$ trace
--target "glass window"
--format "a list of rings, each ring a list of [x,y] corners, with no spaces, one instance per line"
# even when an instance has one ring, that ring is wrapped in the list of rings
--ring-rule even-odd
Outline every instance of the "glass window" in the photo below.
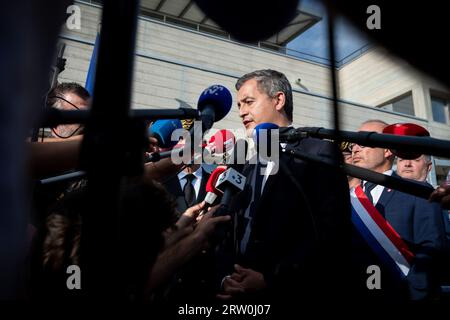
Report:
[[[392,111],[400,113],[414,116],[415,115],[412,94],[410,93],[408,94],[394,99],[387,103],[380,105],[379,107],[383,109]]]
[[[449,101],[441,98],[431,96],[432,112],[434,121],[442,123],[449,123]]]

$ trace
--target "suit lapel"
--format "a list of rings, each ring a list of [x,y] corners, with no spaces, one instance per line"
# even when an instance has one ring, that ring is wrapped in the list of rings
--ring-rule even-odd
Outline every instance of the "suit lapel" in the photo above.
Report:
[[[279,179],[279,172],[275,174],[270,174],[267,179],[266,183],[264,185],[263,191],[255,209],[255,212],[259,212],[264,204],[267,198],[271,198],[269,196],[273,187],[274,183]],[[258,172],[256,172],[256,174],[261,174]],[[279,168],[278,167],[278,171],[281,169]]]
[[[176,175],[171,178],[165,183],[166,189],[170,191],[175,196],[184,196],[183,192],[181,188],[180,182],[177,175]]]
[[[177,210],[179,214],[183,213],[187,208],[185,199],[183,191],[182,191],[178,175],[175,175],[165,182],[164,185],[165,186],[167,191],[171,194],[173,198],[176,203],[176,210]]]
[[[209,181],[210,174],[206,172],[203,168],[201,168],[202,172],[201,177],[201,182],[199,192],[197,196],[197,203],[203,201],[206,195],[206,186],[208,179]]]
[[[393,196],[396,191],[396,190],[388,188],[389,187],[384,187],[383,191],[375,207],[377,208],[380,213],[383,217],[386,217],[385,213],[385,209],[388,205],[390,201],[391,201]],[[394,176],[394,175],[395,174],[391,175]]]

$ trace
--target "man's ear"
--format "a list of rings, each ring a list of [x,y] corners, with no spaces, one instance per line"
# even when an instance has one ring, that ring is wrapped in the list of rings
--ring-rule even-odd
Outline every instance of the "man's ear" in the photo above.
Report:
[[[431,161],[427,163],[427,173],[429,173],[431,171],[432,167],[432,162]]]
[[[394,156],[394,155],[390,149],[385,149],[385,158],[389,158]]]
[[[286,102],[286,98],[284,93],[282,92],[277,92],[273,98],[275,102],[275,107],[277,111],[282,111],[284,107]]]

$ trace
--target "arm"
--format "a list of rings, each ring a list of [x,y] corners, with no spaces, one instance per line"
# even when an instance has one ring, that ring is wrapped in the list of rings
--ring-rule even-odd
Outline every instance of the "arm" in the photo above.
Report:
[[[178,165],[174,164],[170,158],[166,158],[156,162],[149,162],[144,165],[144,175],[145,179],[152,180],[156,180],[160,182],[169,176],[177,173],[183,168],[184,164],[180,164]],[[161,150],[157,145],[157,139],[153,137],[149,137],[149,153],[156,152],[160,152]]]
[[[158,257],[152,269],[147,286],[147,291],[150,292],[167,281],[174,273],[188,261],[199,252],[207,247],[209,238],[215,230],[215,226],[219,223],[225,222],[230,220],[229,216],[212,217],[212,213],[219,207],[215,207],[210,209],[208,213],[203,216],[191,233],[164,250]]]
[[[30,169],[32,177],[37,178],[45,176],[60,174],[65,171],[73,169],[78,166],[79,156],[82,140],[82,136],[77,136],[67,140],[63,140],[59,139],[59,141],[53,140],[49,142],[40,143],[38,142],[28,142],[26,143],[29,150],[29,163],[28,165]]]
[[[157,162],[149,162],[144,165],[144,178],[151,180],[163,181],[165,178],[178,172],[183,168],[184,164],[176,165],[172,162],[170,158],[166,158],[168,159],[163,159]]]

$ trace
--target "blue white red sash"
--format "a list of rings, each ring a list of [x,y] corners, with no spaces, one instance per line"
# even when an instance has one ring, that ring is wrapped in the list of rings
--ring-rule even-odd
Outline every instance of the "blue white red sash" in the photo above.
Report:
[[[406,244],[399,235],[378,211],[367,197],[361,187],[358,186],[350,191],[350,196],[352,207],[352,222],[372,249],[383,262],[394,270],[399,271],[401,277],[406,277],[409,271],[411,263],[415,255],[411,252]]]

